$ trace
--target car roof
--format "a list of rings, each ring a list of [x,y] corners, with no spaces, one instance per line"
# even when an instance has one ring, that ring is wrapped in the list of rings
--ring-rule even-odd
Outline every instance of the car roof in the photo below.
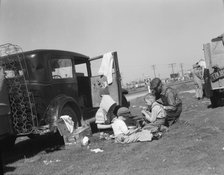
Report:
[[[2,56],[1,59],[5,59],[6,57],[6,60],[8,56],[13,57],[14,55],[16,56],[18,54],[22,54],[26,57],[23,58],[27,59],[27,55],[28,57],[33,54],[35,55],[36,54],[42,54],[40,53],[47,54],[45,53],[50,54],[60,54],[65,55],[74,56],[74,59],[79,59],[80,61],[80,57],[84,62],[84,60],[87,61],[90,59],[88,56],[75,52],[68,51],[62,50],[45,49],[44,49],[38,49],[34,50],[26,51],[15,53],[15,52],[11,54]]]
[[[27,55],[39,53],[44,53],[48,52],[46,53],[57,54],[57,53],[60,54],[71,55],[75,57],[79,57],[80,59],[80,57],[88,60],[89,58],[88,56],[75,52],[68,51],[62,50],[46,49],[35,49],[37,50],[32,50],[23,52],[24,55]]]

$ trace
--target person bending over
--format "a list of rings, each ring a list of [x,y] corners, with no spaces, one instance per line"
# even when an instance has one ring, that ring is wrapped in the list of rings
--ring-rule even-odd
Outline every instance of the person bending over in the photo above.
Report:
[[[150,87],[152,91],[152,92],[155,96],[158,103],[159,102],[165,107],[163,107],[166,112],[165,125],[166,126],[168,127],[175,123],[179,118],[182,111],[182,102],[177,93],[176,90],[170,87],[165,86],[159,78],[154,78],[151,82]]]

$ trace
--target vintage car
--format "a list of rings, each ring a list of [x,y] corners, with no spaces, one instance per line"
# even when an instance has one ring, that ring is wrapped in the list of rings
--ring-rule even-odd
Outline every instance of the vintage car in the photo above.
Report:
[[[107,84],[107,78],[104,76],[93,72],[99,69],[91,66],[100,65],[103,55],[92,58],[78,53],[59,50],[35,50],[23,52],[20,47],[9,44],[4,45],[0,46],[0,61],[3,68],[8,88],[8,93],[11,111],[10,119],[12,124],[14,135],[18,136],[22,136],[26,135],[30,137],[37,134],[43,134],[55,131],[57,126],[56,121],[63,115],[69,115],[75,123],[75,127],[81,126],[86,121],[90,121],[94,117],[95,113],[99,106],[101,98],[100,95],[105,90],[111,95],[118,105],[128,106],[128,103],[122,92],[128,93],[121,88],[121,80],[118,62],[117,53],[112,51],[113,61],[112,83]]]

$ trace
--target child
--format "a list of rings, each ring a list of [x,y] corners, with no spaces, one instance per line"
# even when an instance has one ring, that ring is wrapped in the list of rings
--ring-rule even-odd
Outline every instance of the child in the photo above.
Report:
[[[130,110],[126,107],[119,107],[116,114],[118,116],[122,115],[125,119],[124,121],[127,126],[128,127],[132,127],[137,126],[136,120],[134,120],[134,117],[136,117],[132,115]]]
[[[144,99],[148,107],[148,109],[147,110],[143,110],[141,111],[143,115],[146,122],[146,126],[145,124],[144,129],[148,129],[153,131],[154,130],[160,130],[161,126],[163,126],[165,123],[165,119],[166,115],[165,110],[164,110],[162,105],[157,102],[156,102],[155,98],[156,98],[154,94],[148,93],[145,97]]]
[[[151,131],[147,130],[140,130],[140,128],[137,128],[133,130],[129,130],[127,126],[124,121],[125,121],[126,118],[121,115],[123,115],[122,112],[123,109],[121,110],[118,109],[118,117],[115,117],[112,121],[112,127],[114,134],[115,138],[115,142],[120,143],[131,143],[141,141],[139,142],[147,141],[151,141],[153,137]]]

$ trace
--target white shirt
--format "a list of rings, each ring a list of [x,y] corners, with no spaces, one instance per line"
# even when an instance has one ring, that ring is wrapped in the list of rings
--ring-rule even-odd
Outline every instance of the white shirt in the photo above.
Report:
[[[116,119],[113,119],[112,127],[115,137],[119,135],[120,134],[125,134],[125,135],[129,133],[128,127],[127,126],[124,121],[118,118],[114,118]]]
[[[205,60],[201,59],[201,61],[200,59],[198,63],[203,69],[206,68],[206,64]]]
[[[110,95],[102,95],[101,103],[100,104],[100,108],[101,108],[107,112],[108,112],[111,106],[115,103],[116,103],[112,98]]]
[[[106,111],[101,108],[99,108],[95,115],[95,120],[96,118],[95,123],[100,124],[105,124],[105,122],[107,119],[106,113],[107,115]]]

